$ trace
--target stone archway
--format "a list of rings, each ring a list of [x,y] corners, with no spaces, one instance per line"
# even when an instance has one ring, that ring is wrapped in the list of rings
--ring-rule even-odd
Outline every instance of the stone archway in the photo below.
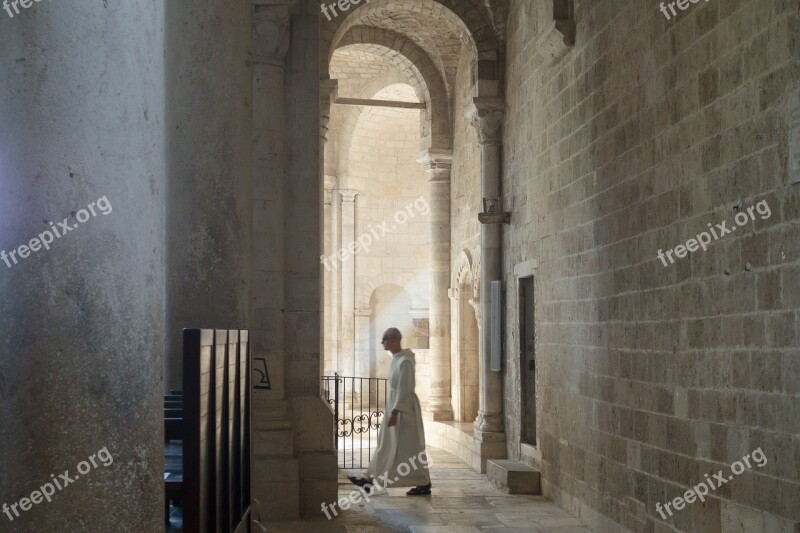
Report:
[[[479,323],[476,313],[475,285],[472,266],[468,252],[462,251],[459,255],[452,273],[450,294],[451,302],[452,335],[451,342],[452,349],[451,366],[451,391],[455,421],[472,422],[477,417],[479,404]]]

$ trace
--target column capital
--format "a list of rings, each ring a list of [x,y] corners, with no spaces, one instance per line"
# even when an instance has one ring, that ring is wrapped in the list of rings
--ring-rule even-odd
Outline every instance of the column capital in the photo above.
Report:
[[[325,187],[324,190],[324,204],[326,205],[330,205],[332,204],[333,196],[333,190],[335,190],[331,187]]]
[[[291,12],[295,3],[291,0],[283,0],[278,2],[267,5],[256,2],[254,6],[253,24],[253,53],[256,64],[264,64],[285,67],[285,61],[290,43],[290,24]]]
[[[346,202],[350,203],[354,202],[356,197],[358,193],[358,190],[352,189],[341,189],[339,192],[341,196],[342,202]]]
[[[502,124],[504,116],[505,105],[501,98],[487,97],[475,97],[468,107],[465,116],[470,122],[472,126],[476,128],[481,146],[499,146],[502,142]]]

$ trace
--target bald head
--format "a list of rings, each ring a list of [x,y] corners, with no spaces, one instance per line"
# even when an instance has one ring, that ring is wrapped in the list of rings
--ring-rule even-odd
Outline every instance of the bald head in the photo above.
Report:
[[[401,345],[402,335],[399,329],[393,327],[387,329],[384,333],[381,341],[385,349],[393,353],[396,353],[402,350]]]

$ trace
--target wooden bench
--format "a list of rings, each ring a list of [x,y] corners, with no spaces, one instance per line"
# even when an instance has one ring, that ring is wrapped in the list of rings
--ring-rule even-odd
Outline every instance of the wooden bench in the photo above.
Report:
[[[239,533],[250,531],[250,513],[251,415],[252,393],[248,330],[185,329],[183,333],[183,391],[171,391],[164,399],[165,441],[165,496],[168,523],[170,501],[179,503],[183,511],[183,531],[190,533],[222,532]]]

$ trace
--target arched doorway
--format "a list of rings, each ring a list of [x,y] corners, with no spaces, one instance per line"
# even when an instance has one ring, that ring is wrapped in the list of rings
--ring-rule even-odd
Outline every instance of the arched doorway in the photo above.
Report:
[[[462,252],[456,264],[451,282],[452,322],[452,355],[451,359],[452,395],[455,421],[472,422],[477,416],[479,402],[479,331],[476,313],[475,288],[470,260],[467,252]]]

